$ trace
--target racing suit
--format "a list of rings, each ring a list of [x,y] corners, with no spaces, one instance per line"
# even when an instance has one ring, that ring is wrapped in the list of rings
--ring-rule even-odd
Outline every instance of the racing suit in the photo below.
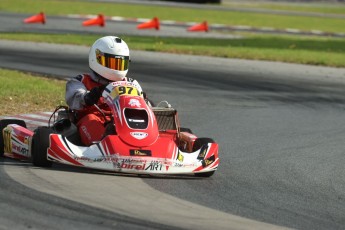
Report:
[[[82,143],[88,146],[97,141],[101,141],[106,129],[105,125],[111,121],[111,112],[100,93],[101,93],[105,86],[111,82],[104,78],[103,78],[92,72],[87,74],[81,74],[69,80],[66,85],[66,89],[65,100],[70,109],[74,110],[76,114],[76,122]],[[92,103],[88,102],[88,96],[98,88],[98,95]],[[140,92],[142,92],[141,87],[137,81],[126,77],[121,80],[131,82],[137,87]]]

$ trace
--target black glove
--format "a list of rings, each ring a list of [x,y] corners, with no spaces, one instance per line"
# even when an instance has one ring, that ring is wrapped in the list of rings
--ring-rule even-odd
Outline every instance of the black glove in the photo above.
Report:
[[[103,86],[98,86],[100,87],[95,87],[90,90],[84,97],[85,104],[90,106],[91,105],[96,104],[101,96],[103,91],[105,87]]]

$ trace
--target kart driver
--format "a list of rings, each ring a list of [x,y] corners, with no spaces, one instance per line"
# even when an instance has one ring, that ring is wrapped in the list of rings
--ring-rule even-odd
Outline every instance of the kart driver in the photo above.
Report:
[[[65,96],[66,102],[70,109],[76,111],[76,120],[79,133],[83,144],[88,146],[96,141],[100,141],[106,130],[106,124],[111,121],[110,110],[104,100],[101,96],[105,86],[114,81],[131,81],[138,89],[142,93],[141,87],[137,81],[126,77],[130,60],[129,49],[125,41],[118,37],[112,36],[106,36],[96,40],[90,49],[89,54],[89,66],[92,72],[84,74],[81,74],[69,80],[66,85],[66,94]]]

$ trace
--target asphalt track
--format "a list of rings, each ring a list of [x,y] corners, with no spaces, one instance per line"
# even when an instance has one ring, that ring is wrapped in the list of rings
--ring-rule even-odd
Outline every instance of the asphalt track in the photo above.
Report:
[[[4,12],[0,12],[0,32],[14,32],[19,33],[23,32],[56,34],[60,33],[69,34],[69,33],[76,34],[98,34],[100,35],[117,34],[117,36],[129,35],[152,36],[178,37],[217,38],[232,38],[239,37],[229,33],[221,33],[214,31],[200,33],[190,32],[187,31],[188,25],[183,26],[179,25],[161,25],[159,30],[152,29],[144,30],[139,30],[136,28],[139,23],[134,19],[131,21],[123,21],[119,22],[106,20],[105,27],[95,26],[86,27],[82,26],[83,21],[88,20],[87,16],[78,18],[74,18],[66,16],[56,16],[46,15],[46,24],[27,24],[23,23],[23,19],[33,16],[28,14],[21,14]]]
[[[0,160],[0,229],[96,229],[277,229],[286,227],[300,229],[342,229],[345,225],[345,184],[344,173],[345,155],[344,151],[345,127],[344,111],[345,69],[339,69],[267,62],[262,62],[133,51],[129,75],[139,80],[153,101],[168,100],[179,112],[182,125],[189,127],[199,136],[213,137],[220,145],[220,167],[213,177],[205,179],[183,178],[153,178],[116,175],[56,165],[51,169],[36,168],[27,163],[4,159]],[[72,76],[87,70],[87,48],[70,46],[0,41],[0,66],[62,77]]]

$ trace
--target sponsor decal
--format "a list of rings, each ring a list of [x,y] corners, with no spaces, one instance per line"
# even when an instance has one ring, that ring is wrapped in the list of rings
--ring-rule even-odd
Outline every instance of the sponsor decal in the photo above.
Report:
[[[145,163],[139,164],[134,164],[123,162],[118,165],[120,167],[118,168],[124,169],[128,169],[141,170],[145,170],[146,165]]]
[[[4,128],[6,129],[3,129],[3,134],[4,148],[4,152],[8,153],[12,153],[12,147],[11,134],[11,130],[8,129],[8,128]]]
[[[100,162],[105,163],[115,163],[115,164],[119,162],[121,160],[118,157],[114,156],[107,156],[103,157],[91,158],[83,156],[74,156],[73,159],[79,161],[85,161],[91,163],[96,163]]]
[[[161,162],[157,161],[152,161],[145,169],[145,170],[154,171],[160,171],[162,170],[162,166],[163,166]]]
[[[163,166],[163,165],[161,162],[157,161],[152,161],[148,163],[144,161],[145,162],[141,162],[123,161],[117,163],[116,168],[123,169],[129,169],[141,171],[161,171]]]
[[[191,163],[187,164],[176,162],[174,164],[173,162],[173,167],[195,167],[196,165],[197,164]]]
[[[29,152],[28,148],[26,148],[16,144],[13,141],[12,146],[12,151],[15,153],[20,154],[26,156],[30,155],[29,154]]]
[[[85,126],[81,126],[81,130],[83,131],[85,135],[88,139],[89,140],[91,140],[91,136],[86,127]]]
[[[140,140],[141,140],[147,137],[148,135],[148,133],[142,132],[130,132],[131,136],[132,136],[137,139]]]
[[[183,162],[184,158],[184,156],[179,152],[178,151],[177,159],[178,161]]]
[[[212,156],[208,158],[203,161],[202,162],[202,166],[205,167],[206,167],[212,164],[215,160],[215,156],[213,154]]]
[[[76,157],[78,156],[74,157],[74,160],[81,161],[94,162],[98,162],[98,160],[99,158],[93,160],[87,157],[82,156],[80,157]]]
[[[133,156],[151,156],[151,150],[130,150],[130,155]]]
[[[121,159],[121,162],[130,163],[146,163],[147,161],[148,160],[140,159],[135,159],[127,158],[125,159]]]
[[[200,152],[197,158],[199,160],[200,160],[204,159],[207,153],[208,149],[208,145],[206,144],[201,147]]]
[[[29,137],[25,137],[24,142],[24,144],[29,144]]]
[[[139,100],[135,99],[131,98],[133,99],[130,99],[129,104],[128,102],[129,106],[134,107],[140,107],[141,106],[141,102],[140,104]]]
[[[121,168],[128,169],[133,169],[142,170],[144,169],[146,164],[146,160],[138,159],[121,159],[115,158],[117,159],[112,159],[112,160],[114,167],[114,168],[121,169]]]
[[[183,163],[175,163],[174,162],[173,167],[183,167]]]

